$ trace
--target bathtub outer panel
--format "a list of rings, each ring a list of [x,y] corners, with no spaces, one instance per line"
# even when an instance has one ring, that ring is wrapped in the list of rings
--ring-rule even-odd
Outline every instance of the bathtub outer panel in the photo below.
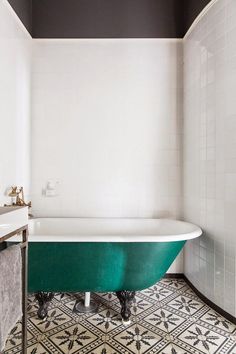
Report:
[[[58,292],[96,291],[100,292],[126,290],[142,290],[156,283],[166,272],[184,245],[186,241],[178,241],[176,242],[148,243],[101,242],[97,243],[91,242],[69,242],[71,243],[61,242],[33,242],[29,244],[29,292],[45,291]]]

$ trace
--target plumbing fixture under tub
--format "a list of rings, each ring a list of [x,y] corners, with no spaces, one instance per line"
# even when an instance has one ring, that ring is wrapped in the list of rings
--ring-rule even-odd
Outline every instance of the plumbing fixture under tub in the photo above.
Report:
[[[162,278],[184,245],[187,240],[200,236],[202,232],[200,228],[192,224],[181,221],[164,219],[136,219],[114,218],[37,218],[29,220],[29,292],[36,292],[40,304],[39,317],[46,317],[48,303],[54,292],[116,292],[121,304],[121,313],[123,320],[128,321],[130,316],[130,306],[136,291],[148,288]]]

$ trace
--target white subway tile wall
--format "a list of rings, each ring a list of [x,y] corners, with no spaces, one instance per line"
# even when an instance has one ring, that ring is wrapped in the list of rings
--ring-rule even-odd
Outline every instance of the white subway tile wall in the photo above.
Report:
[[[187,243],[184,256],[184,271],[191,282],[212,301],[232,315],[236,315],[235,302],[235,280],[236,274],[235,265],[236,223],[236,0],[217,0],[201,18],[184,40],[184,98],[183,159],[184,163],[183,180],[183,206],[185,219],[201,226],[204,231],[204,236],[199,239]]]
[[[40,216],[129,217],[179,217],[181,197],[181,171],[180,146],[182,121],[182,40],[146,39],[46,40],[34,40],[33,47],[32,80],[32,191],[33,213]],[[49,179],[60,180],[57,197],[45,197],[43,191]]]
[[[10,202],[10,198],[6,196],[7,188],[13,184],[25,187],[26,198],[28,197],[30,184],[30,91],[31,53],[31,38],[8,2],[4,0],[0,0],[0,124],[0,205]]]

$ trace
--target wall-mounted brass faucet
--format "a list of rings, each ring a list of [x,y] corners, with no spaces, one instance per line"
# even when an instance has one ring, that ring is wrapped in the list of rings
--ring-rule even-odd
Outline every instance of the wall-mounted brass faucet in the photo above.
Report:
[[[6,204],[3,206],[28,206],[30,209],[31,205],[31,202],[26,203],[24,199],[24,192],[23,187],[12,186],[10,192],[9,191],[8,196],[13,197],[11,198],[16,198],[14,203],[13,201],[11,205],[6,205]]]

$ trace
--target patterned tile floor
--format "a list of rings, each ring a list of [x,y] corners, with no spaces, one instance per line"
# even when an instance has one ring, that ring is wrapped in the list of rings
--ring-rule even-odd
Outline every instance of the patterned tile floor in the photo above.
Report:
[[[50,305],[48,316],[44,321],[38,319],[36,314],[37,305],[33,295],[29,295],[28,316],[28,353],[33,354],[60,353],[69,354],[114,354],[118,353],[127,354],[157,354],[174,354],[203,353],[210,354],[217,353],[221,354],[236,353],[236,326],[225,319],[201,301],[182,279],[170,279],[166,278],[150,288],[137,293],[132,310],[132,323],[127,327],[122,324],[119,313],[120,309],[119,301],[113,293],[100,293],[92,294],[93,299],[101,303],[97,314],[78,315],[72,312],[76,298],[80,298],[82,294],[57,294]],[[10,334],[4,354],[21,353],[21,325],[19,322]]]

